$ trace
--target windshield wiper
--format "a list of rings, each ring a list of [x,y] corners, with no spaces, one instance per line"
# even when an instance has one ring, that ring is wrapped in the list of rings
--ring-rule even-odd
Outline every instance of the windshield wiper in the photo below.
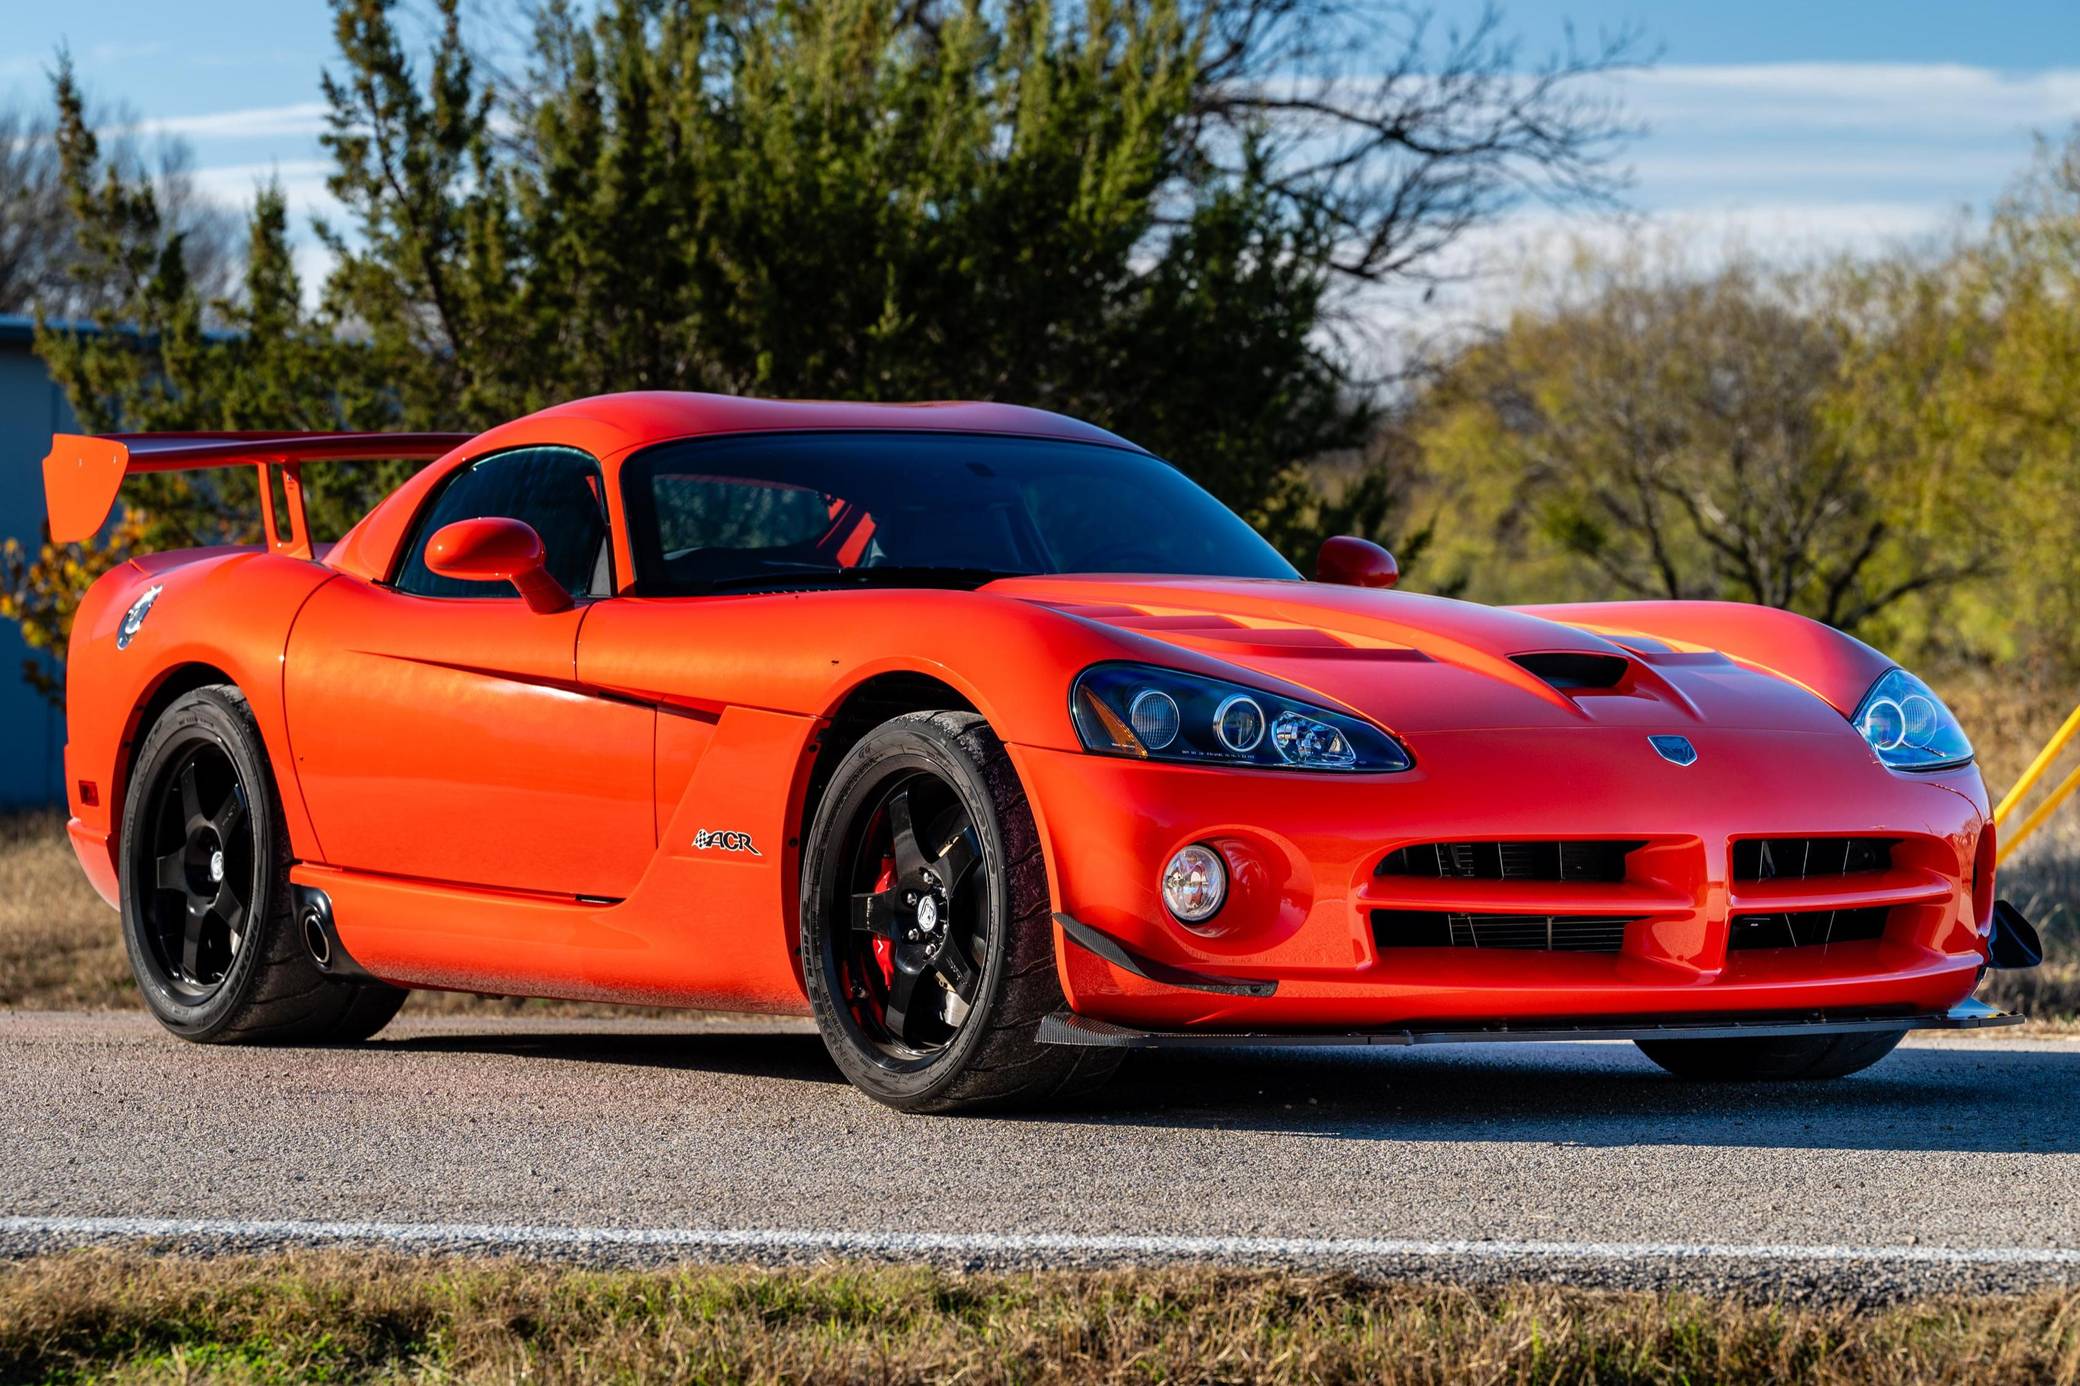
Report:
[[[880,565],[868,567],[791,570],[731,575],[699,584],[694,590],[695,594],[709,594],[727,591],[781,590],[802,587],[870,588],[877,587],[912,587],[970,589],[1004,578],[1035,576],[1030,572],[977,567],[926,565]]]

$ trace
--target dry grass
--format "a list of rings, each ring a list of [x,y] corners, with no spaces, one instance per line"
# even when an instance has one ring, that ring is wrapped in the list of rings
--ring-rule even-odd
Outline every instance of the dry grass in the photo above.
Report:
[[[2038,927],[2046,948],[2046,964],[2030,971],[1989,973],[1978,994],[1988,1002],[2035,1016],[2065,1020],[2069,1028],[2080,1019],[2080,799],[2060,810],[2002,866],[1999,877],[2000,894],[2014,903]]]
[[[103,1008],[138,1004],[115,913],[89,888],[67,843],[62,814],[51,812],[0,817],[0,1006],[46,1008]]]
[[[517,1263],[414,1261],[352,1253],[192,1262],[96,1252],[39,1259],[0,1269],[0,1379],[573,1381],[577,1380],[1089,1382],[1885,1382],[2074,1381],[2080,1378],[2080,1291],[2051,1291],[2013,1298],[1916,1301],[1873,1310],[1745,1304],[1669,1294],[1592,1292],[1531,1285],[1483,1291],[1282,1273],[1193,1270],[965,1274],[918,1268],[827,1266],[806,1271],[723,1268],[599,1272]]]

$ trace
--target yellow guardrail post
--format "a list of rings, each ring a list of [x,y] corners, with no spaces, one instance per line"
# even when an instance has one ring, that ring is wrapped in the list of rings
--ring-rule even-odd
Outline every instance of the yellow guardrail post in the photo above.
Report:
[[[2037,828],[2070,796],[2080,787],[2080,766],[2076,766],[2029,815],[2012,834],[1999,840],[1996,857],[1997,863],[2005,861],[2012,851]]]
[[[2029,766],[1993,810],[1996,823],[2003,823],[2016,806],[2042,776],[2064,748],[2080,733],[2080,707],[2076,707],[2061,727],[2038,753]]]
[[[2059,729],[2038,753],[2024,773],[2001,799],[1994,811],[1994,823],[2001,825],[2043,776],[2067,745],[2080,735],[2080,707],[2076,707]],[[2080,766],[2076,766],[2028,815],[2012,834],[2002,833],[1997,852],[1997,862],[2003,861],[2067,799],[2080,789]]]

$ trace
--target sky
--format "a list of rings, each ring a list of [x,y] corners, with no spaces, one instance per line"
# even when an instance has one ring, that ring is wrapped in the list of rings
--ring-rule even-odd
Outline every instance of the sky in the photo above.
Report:
[[[2080,0],[1541,0],[1504,6],[1529,55],[1558,41],[1569,23],[1585,39],[1626,25],[1643,31],[1655,63],[1613,84],[1631,117],[1647,128],[1624,156],[1634,175],[1626,200],[1632,215],[1702,240],[1781,258],[1841,252],[1868,253],[1939,234],[1969,210],[1984,209],[2030,160],[2032,133],[2060,134],[2080,120]],[[262,178],[278,176],[301,218],[326,209],[318,74],[331,56],[329,12],[322,0],[189,0],[179,3],[96,0],[0,0],[0,96],[43,101],[51,56],[65,44],[92,94],[133,109],[148,130],[182,136],[192,147],[201,184],[210,195],[242,205]],[[1616,235],[1610,219],[1532,208],[1482,236],[1466,251],[1477,268],[1512,261],[1508,247],[1560,237]],[[1471,15],[1469,0],[1438,0],[1440,21]]]

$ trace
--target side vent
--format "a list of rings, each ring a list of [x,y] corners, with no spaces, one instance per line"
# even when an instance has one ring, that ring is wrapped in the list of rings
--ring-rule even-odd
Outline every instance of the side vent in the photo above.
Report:
[[[1622,656],[1580,652],[1544,652],[1510,656],[1514,663],[1561,691],[1602,690],[1613,688],[1623,681],[1629,669],[1629,661]]]

